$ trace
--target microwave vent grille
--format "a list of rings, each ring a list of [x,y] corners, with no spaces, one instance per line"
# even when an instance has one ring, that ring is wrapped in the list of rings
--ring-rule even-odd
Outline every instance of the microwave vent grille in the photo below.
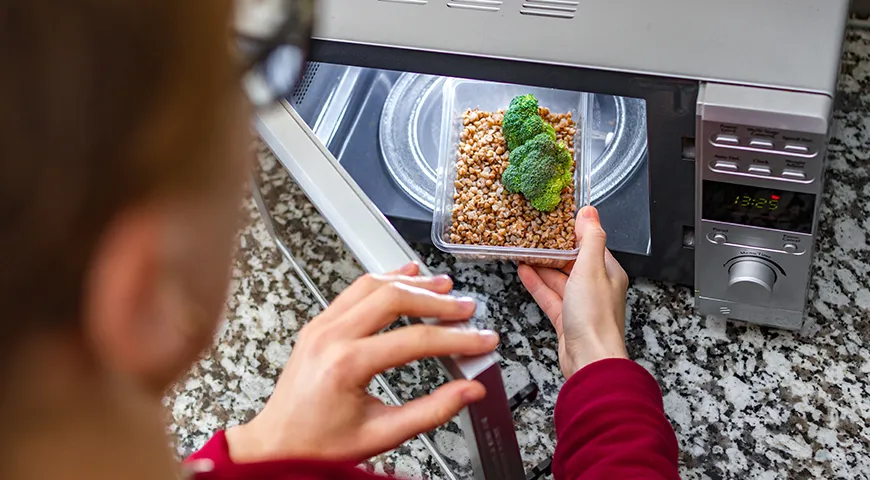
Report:
[[[413,5],[424,5],[428,3],[428,0],[378,0],[378,1],[390,3],[410,4]]]
[[[490,12],[498,12],[500,9],[503,2],[502,0],[447,0],[447,6],[451,8],[457,8],[471,10]]]
[[[569,0],[528,0],[522,4],[520,13],[524,15],[529,15],[545,17],[571,19],[575,16],[579,6],[579,1]]]
[[[319,64],[311,61],[307,66],[301,78],[293,91],[291,98],[291,103],[294,105],[301,105],[303,102],[308,91],[319,68]]]

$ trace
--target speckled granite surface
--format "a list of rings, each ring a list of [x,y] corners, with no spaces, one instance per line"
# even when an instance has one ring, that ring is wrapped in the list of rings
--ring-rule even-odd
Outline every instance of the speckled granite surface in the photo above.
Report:
[[[690,289],[641,280],[634,280],[629,291],[628,343],[631,356],[654,374],[663,389],[665,409],[680,439],[682,476],[687,479],[748,478],[870,478],[870,271],[870,32],[851,31],[848,37],[829,159],[827,194],[811,290],[808,322],[802,332],[792,333],[706,319],[693,313]],[[248,206],[250,221],[242,236],[225,323],[215,347],[166,398],[171,432],[181,456],[200,446],[213,431],[250,418],[266,400],[300,326],[319,311],[319,306],[273,246],[252,204]],[[421,256],[437,271],[453,274],[458,290],[480,300],[475,322],[501,331],[506,381],[510,394],[534,380],[543,390],[537,400],[516,412],[517,430],[525,461],[530,466],[552,454],[554,443],[551,416],[561,380],[550,326],[519,283],[512,265],[469,266],[459,264],[431,248],[420,247]],[[262,152],[264,194],[285,240],[327,298],[331,298],[362,272],[335,235],[266,151]],[[363,466],[373,471],[395,473],[406,478],[441,479],[443,474],[418,439]],[[387,379],[402,399],[414,398],[445,379],[430,361],[388,372]],[[429,435],[462,479],[467,476],[469,459],[455,422]]]

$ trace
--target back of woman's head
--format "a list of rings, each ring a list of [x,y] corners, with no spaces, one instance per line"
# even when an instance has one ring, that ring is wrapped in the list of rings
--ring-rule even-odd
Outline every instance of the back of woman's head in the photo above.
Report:
[[[3,0],[0,4],[0,228],[0,251],[5,255],[0,272],[0,351],[22,337],[46,328],[75,327],[82,317],[84,280],[100,239],[113,219],[126,208],[165,195],[181,194],[213,182],[210,174],[221,166],[208,163],[219,149],[226,107],[222,99],[231,91],[234,75],[228,47],[229,1],[213,0],[157,1],[144,0]]]

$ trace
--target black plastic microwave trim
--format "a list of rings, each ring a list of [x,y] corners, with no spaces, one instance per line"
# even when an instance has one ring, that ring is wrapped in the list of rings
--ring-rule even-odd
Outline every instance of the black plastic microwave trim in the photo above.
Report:
[[[694,248],[685,242],[686,231],[693,231],[695,219],[695,162],[682,158],[685,140],[694,138],[699,81],[519,61],[316,40],[311,49],[311,61],[505,82],[641,98],[647,103],[650,194],[651,249],[649,256],[614,252],[628,275],[694,286]]]

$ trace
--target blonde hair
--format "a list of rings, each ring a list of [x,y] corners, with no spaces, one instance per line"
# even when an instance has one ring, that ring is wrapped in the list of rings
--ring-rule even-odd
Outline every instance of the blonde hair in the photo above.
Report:
[[[50,326],[74,327],[80,317],[83,277],[101,233],[120,210],[151,197],[208,184],[209,163],[226,97],[237,80],[229,49],[230,0],[153,1],[149,0],[4,0],[0,8],[0,141],[0,249],[6,256],[0,268],[0,348],[10,344],[6,341],[26,330]]]

